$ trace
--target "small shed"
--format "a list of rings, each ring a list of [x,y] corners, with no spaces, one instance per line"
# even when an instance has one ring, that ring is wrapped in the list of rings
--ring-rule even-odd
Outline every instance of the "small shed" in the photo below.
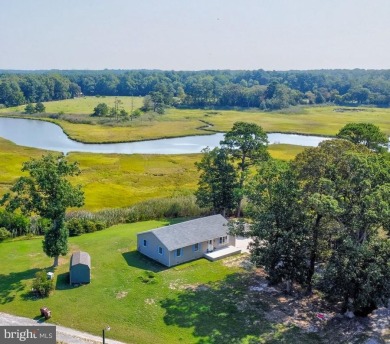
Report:
[[[81,284],[90,283],[91,258],[89,254],[85,252],[80,251],[72,254],[70,261],[70,284]]]

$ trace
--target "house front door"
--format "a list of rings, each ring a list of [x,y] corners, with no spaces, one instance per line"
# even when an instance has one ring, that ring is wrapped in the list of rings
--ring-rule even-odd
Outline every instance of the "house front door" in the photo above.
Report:
[[[214,240],[209,240],[208,243],[208,252],[212,252],[214,250],[213,241]]]

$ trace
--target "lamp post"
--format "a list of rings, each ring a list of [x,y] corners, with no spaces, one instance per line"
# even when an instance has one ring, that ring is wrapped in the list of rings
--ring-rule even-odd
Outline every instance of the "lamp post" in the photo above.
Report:
[[[110,331],[110,326],[107,326],[103,328],[102,333],[103,344],[105,344],[105,331]]]

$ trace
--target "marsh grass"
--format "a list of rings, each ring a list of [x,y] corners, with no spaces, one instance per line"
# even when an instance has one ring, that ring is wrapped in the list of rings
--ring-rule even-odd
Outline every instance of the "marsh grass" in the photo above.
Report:
[[[333,136],[346,124],[352,122],[368,122],[379,126],[386,134],[390,135],[390,109],[361,107],[358,111],[339,111],[340,107],[330,106],[299,106],[272,112],[266,112],[255,109],[245,110],[181,109],[169,108],[164,115],[144,115],[136,121],[123,123],[110,120],[106,123],[99,123],[102,119],[92,119],[89,115],[94,106],[101,102],[113,104],[115,97],[88,97],[62,101],[45,103],[48,113],[55,113],[63,111],[65,115],[64,120],[59,117],[50,120],[60,125],[68,136],[79,141],[92,143],[138,141],[143,140],[184,136],[191,135],[202,135],[212,132],[225,132],[231,129],[234,123],[238,121],[253,122],[263,127],[265,131]],[[0,109],[0,114],[18,113],[21,107]],[[127,107],[132,97],[120,97]],[[143,99],[136,97],[133,104],[141,105]],[[44,116],[49,119],[49,114]]]
[[[186,195],[173,197],[147,200],[127,208],[116,208],[106,209],[95,212],[91,212],[83,210],[76,210],[68,212],[66,219],[69,220],[74,218],[86,221],[90,220],[95,221],[104,222],[108,226],[125,223],[131,223],[149,220],[158,220],[168,218],[174,218],[197,217],[211,214],[210,213],[209,209],[203,209],[198,206],[194,195]]]
[[[198,173],[194,163],[201,160],[201,154],[179,155],[136,155],[114,154],[69,153],[69,161],[78,161],[82,174],[71,179],[74,184],[81,184],[85,193],[85,204],[82,209],[92,211],[96,211],[111,208],[126,208],[148,200],[190,195],[197,189]],[[24,174],[21,171],[22,163],[32,158],[40,158],[46,151],[16,145],[9,141],[0,138],[0,196],[7,192],[17,178]],[[290,160],[298,153],[304,149],[300,146],[280,145],[271,145],[269,149],[272,156],[279,159]]]

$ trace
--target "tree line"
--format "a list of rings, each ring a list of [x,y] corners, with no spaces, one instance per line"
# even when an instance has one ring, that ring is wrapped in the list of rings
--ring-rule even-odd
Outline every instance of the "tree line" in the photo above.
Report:
[[[330,103],[349,106],[368,105],[390,107],[390,70],[356,70],[273,71],[256,70],[250,71],[215,70],[205,71],[112,70],[96,71],[37,71],[33,72],[7,71],[0,72],[0,103],[4,106],[15,106],[23,104],[65,99],[81,96],[149,96],[155,108],[161,110],[164,106],[189,107],[226,107],[259,108],[265,110],[273,110],[301,104],[317,104]]]
[[[242,201],[245,200],[245,220],[234,220],[230,222],[231,233],[253,238],[250,246],[251,260],[258,266],[264,267],[270,283],[284,283],[286,291],[290,294],[297,287],[309,294],[315,286],[332,302],[340,304],[342,311],[351,311],[358,315],[366,315],[378,307],[388,304],[390,294],[390,161],[387,150],[388,138],[375,126],[368,123],[350,123],[340,130],[337,139],[322,142],[318,147],[307,148],[290,162],[271,159],[267,152],[267,137],[261,128],[254,124],[237,122],[221,143],[221,147],[205,151],[205,155],[197,165],[200,172],[199,186],[196,194],[198,203],[225,215],[234,214],[241,215]]]

